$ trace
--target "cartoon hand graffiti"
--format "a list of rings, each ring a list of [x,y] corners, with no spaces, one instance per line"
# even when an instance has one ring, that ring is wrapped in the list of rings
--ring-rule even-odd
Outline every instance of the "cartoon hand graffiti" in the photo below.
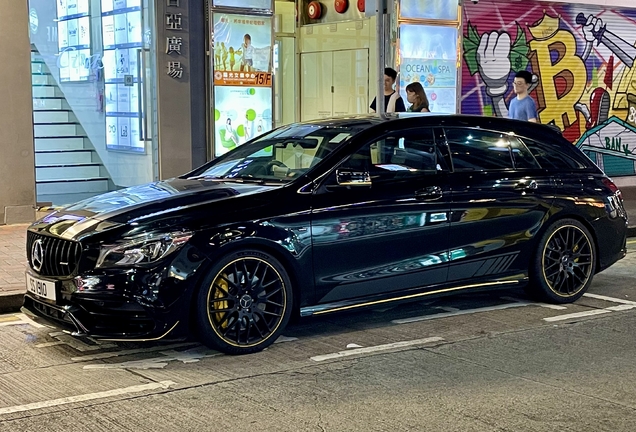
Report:
[[[494,31],[482,35],[476,54],[476,59],[478,66],[480,75],[486,86],[488,95],[492,97],[501,96],[505,94],[508,88],[508,79],[511,69],[510,55],[511,47],[511,42],[509,34]]]
[[[582,30],[586,41],[591,43],[596,40],[595,34],[599,32],[603,24],[602,20],[590,14],[584,24],[582,24]]]
[[[585,61],[591,50],[593,42],[596,40],[598,44],[602,44],[608,47],[627,67],[631,68],[636,58],[636,48],[613,33],[607,30],[607,26],[603,24],[602,20],[591,15],[586,18],[583,13],[579,13],[576,18],[576,23],[582,26],[587,43],[583,58]]]

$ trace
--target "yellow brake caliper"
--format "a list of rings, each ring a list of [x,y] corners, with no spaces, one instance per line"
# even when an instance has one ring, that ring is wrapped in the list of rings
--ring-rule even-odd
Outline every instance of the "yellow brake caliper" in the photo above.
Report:
[[[222,298],[227,296],[224,292],[229,293],[229,286],[226,281],[227,275],[223,274],[222,277],[217,278],[215,284],[222,288],[222,290],[217,287],[215,288],[214,299]],[[213,307],[215,310],[222,309],[229,309],[229,304],[227,300],[219,300],[213,302]],[[224,316],[229,312],[217,312],[216,315],[217,322],[222,322]],[[228,320],[225,320],[221,326],[222,328],[226,328],[228,325]]]

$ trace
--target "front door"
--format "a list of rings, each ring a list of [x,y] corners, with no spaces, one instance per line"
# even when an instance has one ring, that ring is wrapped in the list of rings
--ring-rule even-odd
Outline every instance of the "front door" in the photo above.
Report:
[[[318,189],[313,197],[312,232],[316,294],[321,304],[403,290],[416,287],[445,283],[447,276],[447,258],[449,227],[449,192],[446,166],[438,154],[431,129],[417,129],[391,134],[365,144],[342,163],[338,170],[370,174],[372,186],[338,186],[336,172],[332,173]]]

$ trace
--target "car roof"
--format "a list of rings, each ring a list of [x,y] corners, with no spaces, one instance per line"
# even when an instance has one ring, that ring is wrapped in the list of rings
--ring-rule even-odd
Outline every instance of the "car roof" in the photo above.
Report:
[[[554,126],[503,118],[476,115],[454,114],[420,113],[390,113],[382,117],[378,114],[369,114],[346,116],[306,121],[297,124],[309,124],[330,127],[348,127],[365,129],[376,125],[389,124],[396,129],[422,127],[470,127],[488,129],[504,132],[512,132],[519,135],[528,137],[561,134],[559,130]]]

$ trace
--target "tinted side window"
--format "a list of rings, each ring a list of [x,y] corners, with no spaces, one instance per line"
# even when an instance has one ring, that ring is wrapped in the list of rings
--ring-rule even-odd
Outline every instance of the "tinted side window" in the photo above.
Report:
[[[343,163],[342,167],[352,169],[369,171],[376,175],[384,177],[400,177],[427,174],[433,174],[442,169],[443,162],[436,148],[432,129],[425,128],[415,131],[406,131],[390,135],[376,141],[371,142],[365,145],[353,154]]]
[[[518,138],[510,137],[509,139],[513,161],[516,169],[537,169],[541,168],[539,164],[525,145]]]
[[[445,130],[446,136],[454,166],[455,171],[473,171],[513,169],[513,161],[511,156],[510,145],[507,137],[500,133],[491,132],[473,129],[450,128]]]
[[[573,170],[586,169],[585,165],[571,157],[564,152],[556,145],[551,146],[546,144],[539,143],[535,141],[523,138],[523,141],[541,166],[546,169],[555,170]]]

